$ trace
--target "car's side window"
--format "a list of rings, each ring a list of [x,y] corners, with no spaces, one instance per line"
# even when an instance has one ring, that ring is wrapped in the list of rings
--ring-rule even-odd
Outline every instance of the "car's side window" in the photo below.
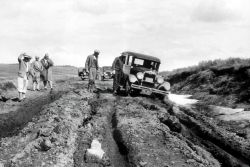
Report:
[[[129,56],[128,59],[128,65],[132,65],[132,56]]]

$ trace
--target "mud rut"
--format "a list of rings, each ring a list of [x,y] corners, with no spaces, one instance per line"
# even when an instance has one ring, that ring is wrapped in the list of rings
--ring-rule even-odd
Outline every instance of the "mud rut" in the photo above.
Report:
[[[78,146],[76,151],[74,154],[74,167],[80,167],[104,166],[125,167],[129,167],[128,156],[128,150],[125,145],[121,135],[117,129],[116,107],[119,103],[119,97],[113,98],[111,94],[105,94],[104,97],[100,94],[96,94],[95,98],[89,100],[89,102],[91,113],[90,117],[84,121],[82,125],[84,129],[88,126],[90,126],[96,123],[98,124],[96,129],[91,132],[97,137],[99,132],[101,136],[99,139],[107,150],[104,160],[100,161],[96,160],[92,161],[88,161],[86,157],[86,149],[90,148],[90,143],[93,138],[92,135],[86,137],[86,131],[80,129],[78,133],[78,137],[77,144]],[[109,100],[105,100],[108,96]]]
[[[215,136],[219,134],[221,130],[217,130],[213,123],[208,123],[207,118],[200,116],[202,115],[195,116],[196,113],[190,109],[183,107],[178,108],[182,113],[177,113],[162,101],[147,98],[143,98],[144,104],[151,103],[155,104],[156,107],[159,106],[163,107],[170,111],[170,115],[176,118],[176,120],[169,120],[165,121],[159,120],[164,124],[170,128],[174,133],[179,133],[182,135],[182,139],[188,143],[192,142],[192,143],[202,147],[204,149],[211,153],[220,163],[224,167],[245,167],[249,166],[250,162],[249,158],[250,156],[249,143],[243,144],[245,143],[237,142],[238,136],[231,137],[231,133],[227,136]],[[125,146],[124,141],[122,135],[119,130],[116,129],[117,125],[116,108],[123,97],[117,97],[110,102],[103,99],[110,98],[111,95],[103,95],[105,96],[99,94],[94,101],[97,103],[98,107],[94,105],[94,108],[92,105],[93,114],[91,118],[84,123],[86,125],[92,121],[94,121],[95,114],[100,112],[100,110],[106,110],[102,107],[109,108],[105,116],[107,121],[105,124],[105,131],[106,135],[104,140],[109,142],[106,143],[109,148],[108,157],[110,158],[110,162],[108,164],[121,167],[133,166],[133,164],[130,164],[128,157],[129,149]],[[81,166],[87,166],[86,164],[82,165],[79,165],[76,159],[75,164],[76,167]],[[229,142],[226,140],[231,140]]]
[[[68,91],[52,91],[52,92],[44,94],[41,96],[26,102],[21,107],[14,111],[8,113],[2,114],[1,113],[0,120],[0,139],[6,137],[10,137],[18,134],[20,131],[22,129],[30,122],[38,116],[42,110],[43,107],[53,102],[58,99],[64,94]]]
[[[182,140],[186,140],[200,146],[209,152],[220,162],[222,167],[249,167],[250,161],[250,145],[249,141],[245,142],[241,137],[231,133],[226,132],[225,130],[218,127],[215,124],[211,119],[200,114],[199,113],[196,108],[187,108],[183,106],[175,107],[169,110],[171,115],[177,118],[177,120],[165,120],[161,122],[168,126],[173,131],[181,134],[185,138]],[[165,102],[153,101],[156,104],[163,107],[169,107]]]
[[[164,148],[171,139],[167,139],[173,137],[186,144],[185,148],[195,148],[199,146],[198,150],[203,149],[201,159],[195,157],[197,162],[206,166],[214,166],[212,165],[216,160],[224,167],[247,167],[250,163],[250,142],[217,126],[214,122],[207,117],[198,113],[195,108],[188,108],[174,105],[168,101],[161,101],[154,99],[143,97],[114,97],[108,90],[104,90],[90,98],[86,99],[81,97],[86,93],[78,93],[86,88],[78,84],[74,86],[77,91],[74,91],[74,98],[77,100],[75,105],[78,105],[79,98],[84,101],[79,104],[87,100],[88,111],[81,115],[79,110],[81,117],[79,123],[76,128],[76,134],[75,149],[69,157],[73,159],[69,166],[79,167],[112,166],[116,167],[143,166],[150,166],[150,162],[146,163],[145,160],[151,161],[154,166],[160,166],[154,163],[159,157],[162,162],[167,161],[165,157]],[[30,108],[25,107],[15,112],[7,114],[0,118],[3,123],[0,124],[0,130],[1,138],[16,136],[29,122],[33,121],[35,117],[39,116],[39,112],[42,110],[43,106],[60,99],[61,95],[66,92],[54,92],[53,94],[45,95],[39,99],[33,101]],[[140,133],[135,132],[127,135],[124,131],[128,131],[127,126],[133,127],[131,122],[121,127],[124,118],[132,119],[137,117],[140,121],[140,113],[133,112],[133,107],[126,111],[126,107],[131,104],[135,104],[135,111],[139,108],[145,109],[144,113],[150,112],[156,118],[160,125],[158,132],[152,132],[159,139],[160,143],[154,143],[152,147],[158,149],[157,144],[164,149],[157,152],[151,152],[140,147],[139,144],[146,143],[151,144],[151,138],[146,136],[142,137]],[[103,159],[91,159],[86,154],[86,150],[90,148],[90,144],[93,139],[97,139],[102,143],[102,147],[105,152]],[[185,166],[194,166],[188,163],[194,160],[184,158],[184,161],[179,163]],[[146,156],[138,158],[140,154],[152,154],[157,155],[151,159]],[[133,146],[132,138],[142,142]],[[179,166],[171,162],[166,162],[165,166]],[[147,124],[141,126],[150,124],[150,115],[149,118],[145,118]],[[131,134],[138,138],[129,137]],[[127,114],[130,117],[121,117]],[[152,139],[154,139],[154,135],[151,135]],[[139,122],[136,126],[140,127]],[[161,146],[161,143],[167,143]],[[136,150],[134,146],[139,147]],[[211,153],[213,157],[208,156]],[[178,155],[175,160],[178,161]],[[138,130],[146,130],[142,128]],[[165,134],[169,131],[169,134]]]

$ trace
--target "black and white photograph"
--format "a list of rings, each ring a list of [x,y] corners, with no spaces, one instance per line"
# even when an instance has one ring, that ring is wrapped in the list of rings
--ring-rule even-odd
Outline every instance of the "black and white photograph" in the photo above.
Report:
[[[0,167],[250,167],[250,0],[244,0],[8,0],[0,0],[0,163]]]

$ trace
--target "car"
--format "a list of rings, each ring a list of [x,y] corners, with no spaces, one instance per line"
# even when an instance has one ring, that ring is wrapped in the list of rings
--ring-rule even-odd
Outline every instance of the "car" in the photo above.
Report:
[[[82,68],[78,68],[78,76],[83,80],[84,80],[88,78],[88,73],[87,73],[85,68],[80,69]]]
[[[101,73],[100,71],[101,79],[102,81],[106,79],[112,79],[114,76],[113,72],[110,66],[105,66],[101,68]]]
[[[169,94],[170,90],[170,83],[165,81],[163,77],[158,74],[158,72],[161,62],[159,58],[152,56],[128,51],[122,53],[125,57],[125,62],[123,66],[124,82],[123,88],[127,94],[133,95],[137,95],[141,93],[149,95],[155,95],[153,96],[160,98],[158,99],[163,99]]]

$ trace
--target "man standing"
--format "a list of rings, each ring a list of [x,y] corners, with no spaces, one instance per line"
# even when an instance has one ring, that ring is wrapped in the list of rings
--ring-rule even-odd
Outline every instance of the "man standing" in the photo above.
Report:
[[[120,85],[124,85],[124,83],[122,83],[124,79],[123,74],[123,67],[125,60],[125,55],[122,54],[121,56],[115,58],[115,61],[114,59],[112,66],[112,70],[115,72],[113,72],[115,75],[113,81],[113,94],[116,95],[117,95],[117,91],[119,91]]]
[[[47,52],[44,57],[41,61],[43,68],[43,73],[42,71],[44,82],[44,89],[47,89],[47,83],[49,83],[51,90],[53,89],[52,76],[52,66],[54,66],[54,65],[53,61],[49,58],[49,56]]]
[[[26,94],[28,83],[28,74],[30,71],[30,65],[29,63],[32,57],[28,55],[25,53],[21,54],[18,58],[19,66],[18,77],[17,82],[18,80],[18,88],[19,98],[19,102],[26,98]]]
[[[95,49],[94,54],[88,56],[86,60],[85,66],[87,74],[88,72],[89,74],[89,79],[88,88],[89,92],[93,92],[93,89],[95,89],[95,82],[97,75],[98,67],[99,69],[98,62],[98,56],[100,52],[97,49],[96,51]]]
[[[36,55],[35,60],[32,64],[33,72],[33,89],[34,91],[37,90],[39,91],[40,89],[39,85],[40,83],[40,77],[42,70],[43,72],[43,67],[40,61],[39,62],[39,57],[37,56]]]

